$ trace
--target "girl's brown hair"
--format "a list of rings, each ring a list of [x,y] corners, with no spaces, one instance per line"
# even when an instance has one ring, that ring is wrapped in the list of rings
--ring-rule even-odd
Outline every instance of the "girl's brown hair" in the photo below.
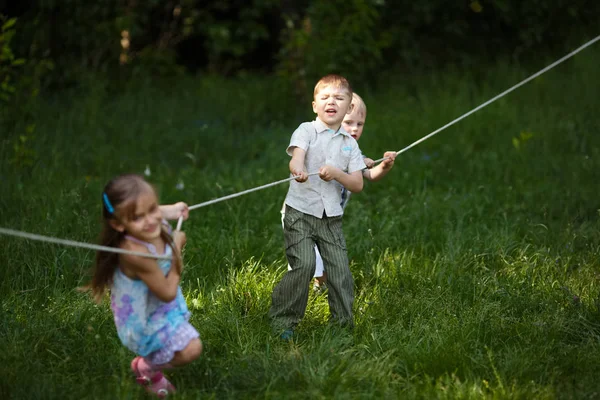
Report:
[[[111,220],[121,218],[129,219],[135,216],[137,200],[139,196],[145,193],[155,193],[154,189],[142,176],[134,174],[125,174],[117,177],[107,183],[102,194],[102,219],[103,227],[100,235],[99,244],[106,246],[119,248],[125,238],[126,232],[116,231],[110,223]],[[91,290],[93,296],[96,301],[100,302],[106,290],[112,283],[114,273],[119,263],[119,255],[116,253],[97,251],[92,280],[84,289]],[[172,248],[174,256],[173,267],[180,272],[182,263],[180,254],[175,245],[172,237],[164,226],[161,232],[161,238]]]

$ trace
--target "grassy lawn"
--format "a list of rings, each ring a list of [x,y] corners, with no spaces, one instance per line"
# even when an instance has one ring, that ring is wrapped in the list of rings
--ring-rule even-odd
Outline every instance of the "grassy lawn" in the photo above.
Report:
[[[599,172],[600,168],[599,51],[596,46],[398,157],[394,170],[381,182],[365,184],[365,191],[352,197],[343,220],[355,282],[355,329],[352,333],[334,331],[327,325],[328,311],[326,296],[313,294],[294,343],[285,343],[271,335],[267,313],[272,289],[286,269],[279,210],[287,189],[285,184],[196,210],[182,227],[188,234],[182,287],[206,349],[198,362],[168,374],[179,390],[175,398],[347,398],[575,399],[600,397]],[[35,106],[33,121],[24,121],[0,137],[0,227],[94,243],[100,230],[101,188],[116,173],[149,171],[164,204],[182,200],[191,205],[288,177],[286,147],[297,124],[313,118],[309,102],[299,103],[274,82],[259,77],[225,81],[212,77],[187,78],[169,82],[146,82],[116,94],[95,83],[85,90],[59,93]],[[74,398],[146,398],[146,394],[135,383],[128,368],[132,356],[118,340],[107,301],[99,306],[74,289],[88,280],[94,252],[2,236],[0,242],[0,398],[29,399]],[[355,86],[370,110],[360,148],[374,160],[388,150],[398,150],[480,104],[547,64],[541,62],[527,67],[503,63],[479,70],[453,69],[416,75],[393,74],[370,92]],[[17,151],[13,145],[29,122],[35,123],[35,131]]]

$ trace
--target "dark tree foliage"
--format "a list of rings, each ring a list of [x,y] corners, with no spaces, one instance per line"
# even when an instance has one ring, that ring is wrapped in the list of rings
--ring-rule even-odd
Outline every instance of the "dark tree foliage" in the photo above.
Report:
[[[46,71],[44,79],[55,87],[74,85],[82,74],[100,72],[112,77],[128,76],[132,74],[169,75],[185,71],[215,73],[228,76],[247,72],[276,73],[304,90],[307,83],[326,73],[341,72],[354,80],[365,81],[382,69],[444,66],[448,63],[474,63],[507,56],[519,60],[554,51],[562,52],[598,34],[597,23],[600,16],[600,2],[593,0],[481,0],[452,2],[437,0],[416,2],[403,0],[216,0],[102,0],[91,2],[72,0],[0,1],[0,14],[7,19],[16,18],[15,33],[11,41],[11,51],[30,65],[48,61],[55,67]]]

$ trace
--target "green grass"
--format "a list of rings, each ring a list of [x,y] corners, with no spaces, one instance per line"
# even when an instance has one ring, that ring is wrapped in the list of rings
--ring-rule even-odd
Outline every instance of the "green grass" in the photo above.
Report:
[[[597,398],[600,392],[600,309],[598,204],[600,159],[598,49],[594,47],[400,156],[392,172],[381,182],[367,184],[363,193],[354,195],[343,220],[356,287],[356,328],[350,333],[333,331],[327,324],[327,298],[313,294],[294,343],[283,343],[271,334],[267,316],[271,290],[286,268],[279,212],[287,184],[193,211],[184,228],[189,236],[182,287],[206,349],[198,362],[170,373],[180,393],[175,398],[253,398],[564,399]],[[101,210],[100,193],[106,181],[120,172],[143,172],[148,164],[164,204],[182,200],[191,205],[287,177],[286,145],[297,124],[312,117],[309,103],[299,104],[274,82],[260,77],[233,81],[207,77],[141,84],[114,94],[97,84],[88,89],[55,95],[35,106],[35,136],[26,144],[35,154],[32,166],[9,162],[15,155],[14,142],[28,121],[22,121],[0,141],[0,226],[86,242],[96,241]],[[145,393],[135,385],[127,367],[132,356],[119,342],[107,303],[97,305],[74,289],[88,280],[93,252],[1,236],[0,242],[0,398],[28,399],[73,398],[145,398]],[[378,159],[385,150],[398,150],[483,102],[546,64],[526,67],[501,64],[476,71],[447,70],[417,76],[391,75],[371,91],[356,87],[370,108],[361,146],[365,154]]]

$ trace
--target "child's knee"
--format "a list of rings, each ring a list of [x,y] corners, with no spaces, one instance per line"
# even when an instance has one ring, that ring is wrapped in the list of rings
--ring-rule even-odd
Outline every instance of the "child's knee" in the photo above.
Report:
[[[201,355],[203,348],[202,342],[197,338],[195,338],[182,350],[178,353],[184,363],[189,363],[197,359]]]
[[[201,354],[203,350],[203,346],[201,340],[197,338],[191,341],[186,348],[188,352],[188,357],[190,362],[191,361],[196,360]]]

